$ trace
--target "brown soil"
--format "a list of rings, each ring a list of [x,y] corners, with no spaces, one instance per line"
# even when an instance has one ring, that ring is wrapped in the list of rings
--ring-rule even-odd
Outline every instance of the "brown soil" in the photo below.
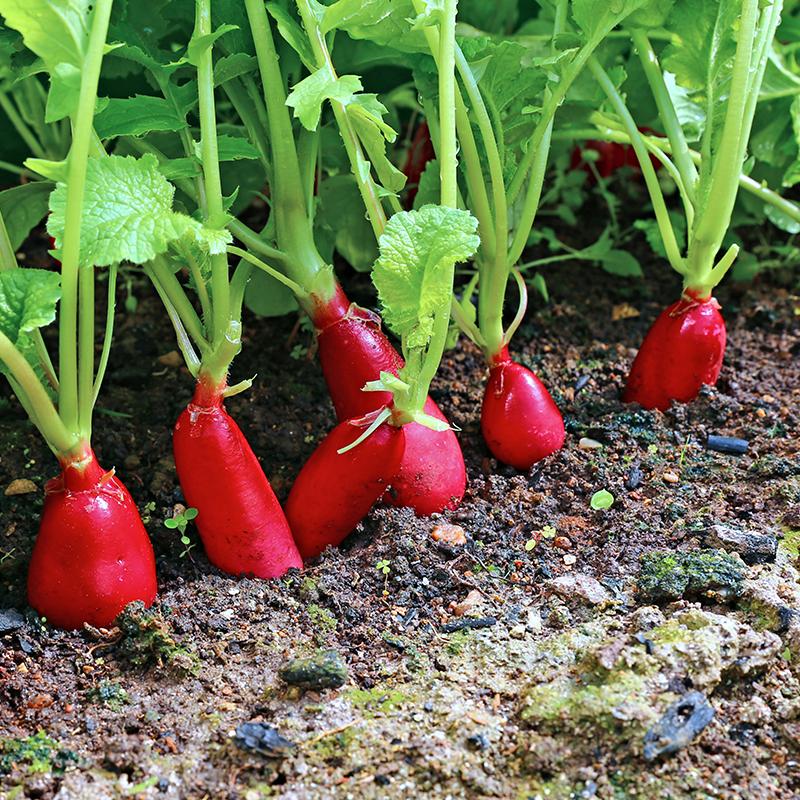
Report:
[[[406,510],[376,509],[342,549],[328,552],[304,572],[270,583],[224,576],[208,564],[199,545],[186,554],[177,534],[162,525],[182,499],[170,455],[170,428],[193,388],[187,372],[171,359],[173,337],[156,301],[141,286],[138,312],[118,315],[118,337],[96,419],[95,446],[102,463],[115,466],[142,510],[157,553],[160,587],[157,615],[184,654],[171,663],[136,666],[118,632],[61,633],[44,626],[24,604],[24,579],[52,458],[13,401],[1,409],[0,488],[21,477],[34,482],[36,493],[0,497],[0,606],[26,612],[25,625],[0,636],[0,797],[65,798],[446,798],[800,798],[800,703],[798,695],[800,588],[794,568],[800,515],[798,424],[800,389],[799,299],[774,276],[745,292],[727,286],[719,294],[729,326],[729,346],[720,383],[691,405],[661,415],[623,406],[618,398],[627,368],[649,322],[678,291],[665,267],[652,268],[646,284],[621,282],[596,271],[590,298],[584,289],[587,267],[568,266],[552,282],[553,305],[534,308],[515,342],[518,357],[540,374],[566,415],[569,434],[565,449],[525,475],[496,464],[482,445],[477,421],[485,370],[477,349],[463,342],[447,356],[432,394],[460,430],[471,481],[462,508],[440,519],[417,519]],[[235,365],[237,378],[258,374],[252,390],[228,402],[280,496],[334,418],[314,360],[290,356],[294,345],[311,343],[293,320],[249,321],[245,349]],[[652,608],[635,590],[642,553],[710,547],[709,532],[716,521],[783,536],[775,563],[746,567],[746,590],[734,599],[710,595]],[[642,737],[671,701],[693,688],[703,690],[715,712],[713,722],[676,754],[646,762]],[[339,650],[350,672],[342,688],[302,693],[279,680],[278,668],[287,659],[320,647]],[[265,756],[239,747],[231,734],[246,721],[264,721],[296,745]],[[743,437],[751,443],[743,457],[710,452],[703,446],[708,433]],[[40,761],[2,756],[41,729],[50,740]],[[449,548],[431,538],[433,527],[445,521],[464,527],[467,545]],[[689,645],[676,636],[659,652],[642,632],[654,627],[685,632]],[[589,498],[603,488],[616,498],[608,511],[592,511]],[[442,624],[476,618],[485,626],[447,633]],[[613,322],[612,309],[625,302],[640,316]],[[469,595],[475,607],[462,618],[453,609]],[[781,598],[770,604],[757,586],[772,586]],[[601,450],[580,448],[583,436],[603,444]],[[637,668],[646,651],[661,661]],[[708,641],[692,638],[700,628],[711,632]]]

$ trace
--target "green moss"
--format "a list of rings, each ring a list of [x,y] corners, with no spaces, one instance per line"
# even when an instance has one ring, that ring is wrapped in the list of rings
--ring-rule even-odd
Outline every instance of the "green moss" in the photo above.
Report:
[[[345,694],[355,708],[371,713],[388,713],[397,709],[409,702],[414,698],[398,689],[389,689],[379,686],[371,689],[350,689]]]
[[[741,593],[745,572],[745,565],[737,555],[713,548],[686,552],[657,551],[643,555],[637,588],[645,600],[655,602],[670,602],[684,597],[709,598],[720,600],[738,597]]]
[[[329,736],[326,736],[315,743],[312,749],[313,755],[323,761],[330,761],[342,757],[351,747],[356,741],[358,737],[358,732],[354,727],[350,727]]]
[[[145,667],[167,665],[180,675],[196,674],[200,665],[198,659],[175,641],[168,623],[160,613],[153,609],[146,609],[142,602],[138,601],[127,606],[117,619],[117,624],[124,635],[120,644],[120,652],[135,666]]]
[[[104,705],[114,711],[120,711],[123,706],[129,703],[129,696],[125,689],[120,685],[111,681],[103,680],[95,687],[90,690],[87,694],[87,700],[99,704]]]
[[[783,528],[784,535],[778,545],[789,555],[792,560],[797,560],[800,556],[800,530],[795,530],[788,527]]]
[[[523,707],[519,716],[529,725],[554,732],[569,731],[576,732],[585,728],[601,728],[608,732],[616,731],[625,718],[638,729],[644,722],[649,723],[657,718],[657,712],[652,708],[646,686],[646,678],[631,669],[623,669],[610,674],[607,680],[596,683],[582,684],[566,676],[561,676],[547,683],[532,686],[523,694]],[[624,705],[626,709],[623,715],[617,710]]]
[[[315,632],[325,637],[331,635],[337,629],[337,621],[334,615],[327,609],[316,604],[312,603],[307,607],[307,612],[315,629]]]
[[[62,748],[59,743],[47,736],[44,731],[40,729],[35,735],[20,739],[0,739],[0,775],[6,775],[17,769],[29,774],[40,773],[62,773],[69,767],[78,763],[78,757],[75,752]]]
[[[468,642],[470,638],[470,632],[466,630],[457,631],[449,635],[445,649],[452,655],[457,655],[461,653]]]

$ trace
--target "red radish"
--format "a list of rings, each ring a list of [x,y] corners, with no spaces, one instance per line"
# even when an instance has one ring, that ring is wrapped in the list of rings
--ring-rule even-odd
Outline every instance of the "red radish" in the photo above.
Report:
[[[286,514],[302,558],[312,558],[318,555],[329,545],[337,546],[345,538],[385,492],[400,464],[405,444],[404,429],[387,423],[381,424],[364,442],[340,455],[339,450],[353,443],[361,433],[362,420],[350,420],[339,423],[319,445],[301,470],[292,488],[286,504]]]
[[[584,157],[584,150],[596,151],[597,155],[594,165],[601,178],[608,178],[623,167],[628,167],[641,176],[641,168],[634,149],[631,145],[597,140],[588,140],[581,146],[575,147],[571,154],[570,168],[573,170],[582,169],[590,176],[590,183],[595,180],[595,176]],[[661,163],[651,155],[649,159],[656,170],[660,169]],[[640,132],[647,134],[654,133],[651,128],[641,127]]]
[[[673,401],[688,402],[696,398],[702,386],[715,384],[721,368],[726,344],[726,330],[719,303],[710,295],[704,298],[687,290],[681,299],[662,312],[647,334],[632,366],[623,398],[625,402],[638,402],[643,408],[667,410]]]
[[[188,504],[198,509],[197,526],[209,560],[223,571],[236,575],[247,574],[262,578],[280,577],[290,568],[302,568],[302,562],[284,514],[258,461],[242,432],[223,407],[222,388],[213,388],[201,381],[197,385],[192,401],[181,415],[174,429],[173,444],[176,466],[183,492]]]
[[[560,412],[544,385],[533,372],[522,365],[511,360],[506,347],[491,362],[490,375],[485,391],[481,417],[481,429],[487,445],[494,456],[502,462],[521,470],[527,470],[535,463],[560,449],[564,443],[565,433],[564,423]]]
[[[362,387],[383,372],[398,374],[403,365],[403,360],[382,331],[378,315],[350,303],[340,287],[332,301],[315,306],[313,318],[317,328],[320,362],[339,421],[361,417],[386,405],[391,401],[391,395],[383,392],[363,392]],[[463,497],[466,485],[466,471],[460,446],[453,430],[435,431],[417,423],[409,423],[406,427],[406,445],[399,471],[394,477],[386,500],[397,507],[410,507],[423,516],[455,508]],[[434,401],[428,397],[424,411],[432,416],[446,422],[446,418]]]
[[[452,429],[436,431],[416,422],[405,424],[405,450],[398,473],[392,478],[391,487],[385,498],[392,506],[412,508],[417,515],[425,516],[457,508],[463,498],[466,488],[467,476],[462,452],[456,436]],[[447,419],[433,400],[429,396],[424,407],[425,413],[446,423]]]
[[[83,457],[63,462],[61,475],[46,484],[43,514],[28,573],[28,598],[32,607],[50,623],[63,629],[80,629],[85,622],[98,627],[109,627],[120,612],[130,603],[139,600],[151,606],[157,591],[154,553],[149,538],[131,496],[112,470],[107,472],[99,464],[90,448]]]
[[[409,148],[405,164],[402,170],[407,179],[406,186],[406,208],[412,208],[418,191],[421,177],[428,163],[435,158],[435,152],[431,138],[428,123],[423,120],[418,126]]]

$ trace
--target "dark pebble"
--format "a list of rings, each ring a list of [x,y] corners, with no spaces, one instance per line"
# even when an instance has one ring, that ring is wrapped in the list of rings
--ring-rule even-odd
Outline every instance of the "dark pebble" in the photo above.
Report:
[[[249,722],[240,724],[237,728],[235,734],[235,743],[242,749],[258,753],[265,756],[278,757],[285,755],[296,745],[284,737],[273,727],[261,722]]]
[[[767,563],[775,561],[777,551],[777,536],[769,534],[756,532],[740,526],[723,523],[717,523],[712,525],[706,534],[708,544],[737,552],[747,564]]]
[[[497,624],[497,619],[494,617],[485,617],[481,618],[470,618],[458,620],[448,623],[442,625],[440,630],[445,633],[450,633],[468,629],[478,629],[491,627]]]
[[[708,435],[706,443],[707,449],[725,454],[738,455],[743,455],[747,450],[750,444],[747,440],[731,437]]]
[[[640,462],[636,461],[630,468],[624,482],[625,488],[630,491],[637,489],[641,484],[643,480],[643,472],[640,467]]]
[[[0,634],[8,633],[23,627],[25,620],[23,615],[15,609],[4,609],[0,611]]]
[[[590,375],[583,374],[576,381],[574,385],[575,396],[587,386],[591,379]]]
[[[475,750],[484,751],[488,750],[490,746],[490,743],[487,737],[482,733],[476,733],[471,735],[467,738],[467,742],[471,748]]]
[[[377,774],[374,779],[375,783],[381,786],[388,786],[391,782],[390,778],[387,775]]]
[[[645,734],[643,756],[648,760],[653,760],[661,756],[673,754],[686,747],[701,733],[714,717],[715,711],[701,692],[692,691],[671,705],[657,723]]]
[[[288,684],[307,689],[339,688],[347,681],[348,675],[347,666],[339,652],[335,650],[320,650],[310,657],[289,659],[279,670],[279,677]]]

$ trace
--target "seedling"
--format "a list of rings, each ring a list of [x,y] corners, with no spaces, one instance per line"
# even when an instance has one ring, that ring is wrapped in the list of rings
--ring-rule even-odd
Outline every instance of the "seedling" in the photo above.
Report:
[[[178,530],[180,534],[180,540],[184,547],[183,551],[179,554],[181,558],[185,557],[195,545],[187,535],[186,530],[189,523],[198,517],[199,511],[193,507],[189,507],[169,518],[164,521],[164,526],[169,529],[174,530]]]

